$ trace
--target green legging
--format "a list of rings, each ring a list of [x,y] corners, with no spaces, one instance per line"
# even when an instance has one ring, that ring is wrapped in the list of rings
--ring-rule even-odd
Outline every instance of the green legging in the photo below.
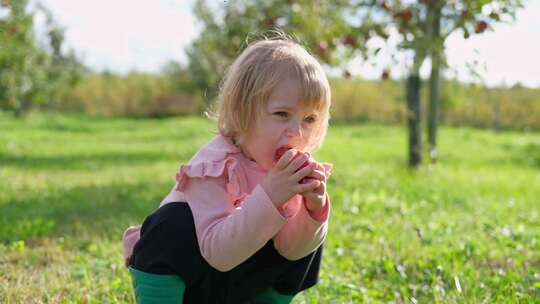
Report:
[[[137,304],[166,304],[173,303],[178,304],[183,302],[183,297],[186,285],[180,277],[176,275],[161,275],[153,274],[137,270],[131,267],[129,268],[132,278],[132,282],[136,298]]]
[[[131,274],[133,286],[135,293],[137,304],[166,304],[173,303],[178,304],[183,302],[183,296],[186,286],[184,281],[178,275],[159,275],[140,271],[130,267],[129,270]],[[286,304],[292,302],[294,295],[279,294],[275,289],[269,288],[256,296],[253,302],[257,304]]]

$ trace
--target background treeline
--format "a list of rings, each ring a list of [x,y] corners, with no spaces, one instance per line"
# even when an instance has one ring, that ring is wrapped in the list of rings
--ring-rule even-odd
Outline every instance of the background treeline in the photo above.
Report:
[[[125,75],[88,73],[73,87],[65,91],[55,99],[42,104],[39,108],[66,112],[81,112],[93,115],[143,117],[159,117],[179,115],[198,115],[206,111],[205,92],[199,90],[193,85],[188,73],[175,63],[170,63],[162,74],[150,74],[135,72]],[[441,122],[445,124],[500,129],[521,129],[540,130],[540,89],[533,89],[517,85],[505,88],[487,88],[478,84],[468,84],[453,80],[445,80],[442,86]],[[404,101],[403,82],[399,80],[365,80],[357,78],[331,78],[333,98],[332,118],[336,121],[356,121],[361,120],[391,123],[403,123],[406,118],[406,107]],[[424,87],[423,99],[427,101],[427,93]]]
[[[4,12],[0,19],[0,110],[12,112],[19,116],[31,109],[86,113],[91,115],[144,117],[202,114],[216,98],[220,80],[229,64],[253,33],[281,26],[297,36],[326,66],[337,67],[346,54],[330,55],[330,45],[347,46],[355,50],[361,49],[363,44],[355,40],[348,28],[337,28],[325,37],[318,35],[310,36],[311,31],[301,29],[314,26],[303,24],[307,17],[321,12],[319,8],[308,3],[297,4],[304,9],[295,9],[282,0],[276,0],[264,10],[255,9],[255,4],[237,3],[226,6],[225,18],[219,22],[204,1],[196,1],[194,12],[198,19],[203,21],[205,30],[186,50],[188,63],[184,65],[174,62],[166,63],[159,73],[132,72],[126,75],[93,71],[82,63],[75,51],[66,47],[64,39],[65,29],[56,22],[54,16],[46,7],[23,0],[13,1],[0,1],[0,8]],[[490,88],[477,84],[467,84],[451,79],[442,80],[440,106],[442,123],[446,124],[505,129],[540,129],[540,89],[525,88],[521,86]],[[344,70],[343,77],[332,77],[333,103],[332,116],[335,121],[352,121],[365,120],[390,123],[405,122],[407,118],[405,80],[390,80],[387,73],[381,80],[364,80]],[[40,14],[45,18],[44,37],[36,37],[34,22]],[[426,79],[421,91],[423,115],[427,114],[428,88]],[[331,19],[333,26],[340,25],[340,14]],[[374,29],[357,29],[358,33],[372,33]],[[316,26],[322,34],[326,26],[322,23]],[[335,12],[338,8],[326,7],[326,12]]]

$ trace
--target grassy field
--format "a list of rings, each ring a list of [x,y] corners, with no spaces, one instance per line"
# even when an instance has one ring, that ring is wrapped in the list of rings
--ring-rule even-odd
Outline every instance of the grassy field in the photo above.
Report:
[[[540,133],[501,133],[469,129],[442,128],[440,135],[440,163],[435,166],[426,166],[412,172],[405,167],[405,129],[399,126],[361,125],[332,125],[324,147],[315,155],[318,159],[334,163],[335,167],[329,188],[333,204],[330,226],[320,283],[314,288],[296,297],[294,303],[540,303]],[[70,116],[34,115],[20,122],[0,113],[0,303],[134,303],[130,279],[122,263],[120,238],[125,226],[141,223],[145,216],[154,209],[173,184],[175,173],[181,163],[187,161],[198,148],[213,136],[211,123],[197,118],[184,118],[160,120],[104,119]]]

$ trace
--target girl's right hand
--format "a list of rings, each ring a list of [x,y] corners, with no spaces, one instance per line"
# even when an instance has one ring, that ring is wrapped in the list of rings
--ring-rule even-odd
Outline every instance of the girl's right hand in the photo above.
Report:
[[[294,195],[312,191],[320,186],[320,181],[315,179],[309,179],[310,182],[306,183],[300,183],[301,180],[311,174],[316,167],[316,163],[311,163],[307,166],[299,170],[303,163],[309,159],[304,153],[294,159],[296,152],[293,148],[285,152],[268,174],[261,184],[262,187],[276,207],[280,207],[293,197]]]

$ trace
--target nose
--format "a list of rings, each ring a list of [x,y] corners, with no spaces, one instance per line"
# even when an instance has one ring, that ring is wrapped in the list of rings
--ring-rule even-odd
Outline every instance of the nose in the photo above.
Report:
[[[287,127],[287,133],[286,133],[288,137],[301,137],[302,135],[302,126],[301,121],[294,119],[292,119]]]

